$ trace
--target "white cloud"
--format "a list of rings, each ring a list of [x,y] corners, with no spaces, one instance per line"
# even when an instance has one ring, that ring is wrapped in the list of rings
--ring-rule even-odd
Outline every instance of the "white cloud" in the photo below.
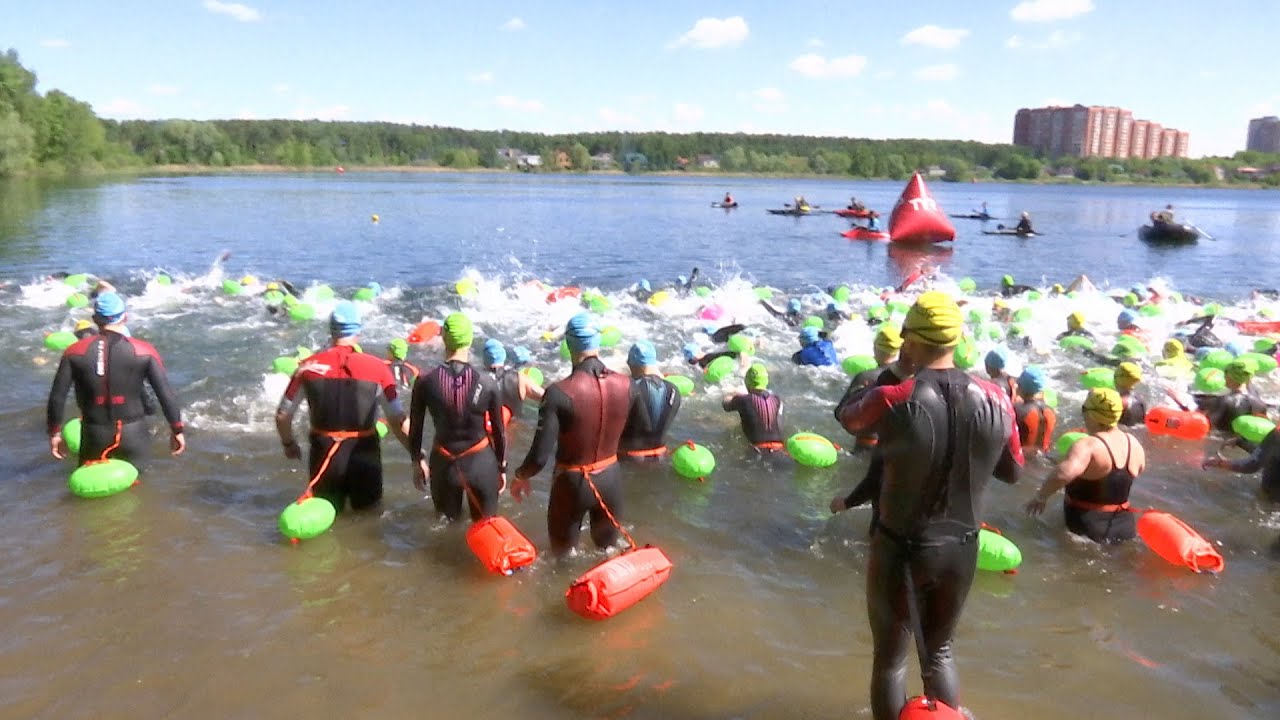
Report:
[[[808,40],[805,47],[814,48],[820,48],[824,47],[824,43],[819,37],[815,37]]]
[[[1091,12],[1094,8],[1092,0],[1025,0],[1017,5],[1010,11],[1010,15],[1013,20],[1021,22],[1048,22],[1067,19]]]
[[[823,78],[855,77],[867,66],[867,57],[854,55],[828,59],[816,54],[811,53],[796,58],[789,65],[790,69],[806,77]]]
[[[120,118],[138,117],[146,110],[143,106],[136,102],[122,98],[115,98],[106,104],[95,108],[96,113],[105,116]]]
[[[157,95],[170,96],[179,94],[181,92],[181,88],[177,86],[158,84],[149,85],[148,91],[152,94]]]
[[[1007,39],[1005,43],[1006,48],[1013,49],[1018,49],[1023,47],[1025,43],[1021,37],[1015,34]]]
[[[937,99],[931,99],[925,102],[925,111],[930,114],[935,116],[944,115],[952,115],[956,112],[953,107],[945,100]]]
[[[881,80],[890,79],[894,78],[896,74],[894,70],[888,69],[882,70],[876,73],[874,77]]]
[[[705,113],[704,109],[699,106],[685,103],[675,103],[673,107],[673,118],[675,123],[679,125],[692,125],[697,123],[704,117]]]
[[[738,46],[749,36],[749,27],[741,15],[722,19],[714,18],[703,18],[698,20],[691,29],[674,42],[670,47],[681,47],[686,46],[703,49],[709,49]]]
[[[1216,70],[1202,69],[1198,71],[1198,76],[1203,79],[1214,79],[1220,76]]]
[[[775,87],[764,87],[756,90],[750,94],[754,109],[763,113],[784,113],[789,109],[783,92]]]
[[[227,15],[241,22],[255,22],[261,19],[261,13],[256,9],[240,3],[224,3],[217,0],[204,0],[203,5],[211,13]]]
[[[960,75],[960,68],[953,64],[941,64],[923,67],[915,71],[915,77],[919,79],[931,81],[947,81],[952,80]]]
[[[272,88],[275,93],[280,95],[286,94],[290,92],[290,86],[285,83],[276,83]]]
[[[526,29],[527,25],[520,17],[513,17],[501,26],[501,29],[507,31],[518,31]]]
[[[639,119],[632,115],[607,107],[601,107],[598,111],[598,116],[605,125],[605,129],[633,129],[639,127]]]
[[[1053,50],[1069,47],[1079,42],[1082,37],[1080,33],[1060,30],[1053,30],[1043,40],[1029,41],[1017,35],[1012,36],[1006,41],[1005,46],[1010,49]]]
[[[501,108],[511,110],[517,110],[525,112],[539,112],[544,109],[544,105],[540,101],[532,99],[522,99],[509,95],[500,95],[495,98],[496,105]]]
[[[467,75],[468,81],[477,84],[486,84],[492,82],[494,77],[492,71],[483,71],[481,72],[474,72]]]
[[[68,48],[72,45],[68,40],[57,38],[49,38],[43,39],[39,43],[41,47],[52,49],[63,49]]]
[[[911,31],[902,37],[901,43],[905,45],[918,45],[941,49],[948,49],[955,48],[966,37],[970,34],[970,30],[957,28],[945,28],[935,25],[925,25]]]
[[[259,119],[256,113],[251,110],[242,108],[237,112],[236,119],[245,120],[255,120]]]

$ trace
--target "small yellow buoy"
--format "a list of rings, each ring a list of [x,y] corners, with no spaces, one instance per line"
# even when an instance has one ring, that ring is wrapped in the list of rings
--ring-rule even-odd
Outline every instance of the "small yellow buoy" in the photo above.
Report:
[[[371,220],[374,224],[378,223],[380,219],[378,214],[375,214],[371,215]]]

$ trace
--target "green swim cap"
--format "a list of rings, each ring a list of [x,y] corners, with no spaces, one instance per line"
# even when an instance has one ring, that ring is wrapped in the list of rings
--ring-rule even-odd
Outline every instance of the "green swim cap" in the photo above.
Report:
[[[1015,283],[1013,276],[1007,274],[1002,277],[1002,285],[1006,286],[1013,286]]]
[[[769,375],[767,369],[763,364],[756,363],[751,365],[746,374],[745,381],[746,386],[751,390],[763,390],[768,387],[769,379]]]
[[[408,344],[406,340],[401,338],[396,338],[389,342],[387,349],[393,358],[397,360],[403,360],[407,357],[408,349]]]
[[[442,333],[446,349],[451,352],[458,349],[470,347],[473,340],[473,324],[465,314],[458,312],[448,316],[443,324]]]

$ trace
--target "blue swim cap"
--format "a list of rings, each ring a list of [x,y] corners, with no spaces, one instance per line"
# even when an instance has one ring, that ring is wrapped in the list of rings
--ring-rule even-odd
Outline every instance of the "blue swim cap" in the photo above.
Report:
[[[651,291],[651,286],[650,282],[646,279],[641,279],[638,284],[639,288],[645,291]]]
[[[1019,377],[1017,381],[1018,387],[1021,392],[1025,394],[1036,394],[1041,392],[1045,389],[1046,379],[1045,374],[1042,368],[1037,365],[1032,365],[1027,367]]]
[[[829,312],[836,311],[838,308],[835,302],[829,302],[826,309]]]
[[[690,362],[694,361],[699,353],[700,348],[696,343],[688,342],[682,348],[682,353],[685,359]]]
[[[361,329],[362,325],[358,308],[351,301],[340,301],[334,308],[330,317],[330,326],[331,334],[335,337],[347,337],[357,335]]]
[[[1209,354],[1215,350],[1215,348],[1205,346],[1203,347],[1196,348],[1195,353],[1195,357],[1197,361],[1202,360]]]
[[[677,278],[677,284],[682,285],[686,285],[688,281],[687,277],[683,275],[679,275]]]
[[[490,338],[485,341],[483,348],[483,356],[485,365],[490,367],[502,365],[505,363],[507,355],[506,351],[502,343],[496,339]]]
[[[650,367],[657,365],[656,350],[654,346],[650,341],[644,340],[639,340],[634,343],[630,349],[627,362],[630,367]]]
[[[988,352],[984,359],[985,368],[999,370],[1003,370],[1006,366],[1008,358],[1008,351],[1003,347],[997,347]]]
[[[576,315],[570,319],[566,326],[565,337],[570,352],[579,353],[597,350],[600,345],[600,333],[591,314],[583,312]]]
[[[1141,284],[1136,284],[1131,287],[1130,292],[1137,296],[1141,299],[1145,299],[1147,295],[1147,291],[1146,287]]]
[[[789,312],[794,312],[798,313],[802,310],[801,301],[797,298],[791,298],[788,302],[787,308]]]
[[[1137,319],[1137,314],[1131,309],[1124,309],[1118,316],[1117,323],[1120,327],[1125,328],[1133,325]]]
[[[94,314],[103,321],[107,323],[112,323],[121,319],[125,312],[126,306],[124,301],[118,293],[108,291],[98,295],[94,307]]]
[[[375,296],[380,295],[382,291],[382,286],[376,281],[371,281],[365,286],[373,292]]]
[[[803,346],[808,346],[817,342],[821,339],[820,335],[820,331],[817,327],[811,326],[804,326],[799,333],[799,340]]]
[[[517,346],[512,349],[512,354],[515,366],[520,366],[529,363],[531,359],[531,353],[525,346]]]
[[[1234,356],[1238,356],[1248,351],[1239,340],[1233,340],[1225,344],[1224,348]]]

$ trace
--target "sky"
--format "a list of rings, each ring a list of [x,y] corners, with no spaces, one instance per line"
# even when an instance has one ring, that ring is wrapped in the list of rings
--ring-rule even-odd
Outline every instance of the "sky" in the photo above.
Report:
[[[1274,33],[1280,22],[1277,0],[978,0],[725,2],[669,1],[530,0],[526,2],[386,0],[370,3],[330,0],[116,0],[112,2],[0,0],[0,50],[12,47],[39,78],[39,91],[59,89],[91,104],[100,116],[119,119],[342,119],[549,132],[620,130],[767,132],[843,137],[963,139],[1010,143],[1015,110],[1052,104],[1118,105],[1142,118],[1190,132],[1191,156],[1231,154],[1243,148],[1249,118],[1280,113],[1280,83],[1275,82]]]

